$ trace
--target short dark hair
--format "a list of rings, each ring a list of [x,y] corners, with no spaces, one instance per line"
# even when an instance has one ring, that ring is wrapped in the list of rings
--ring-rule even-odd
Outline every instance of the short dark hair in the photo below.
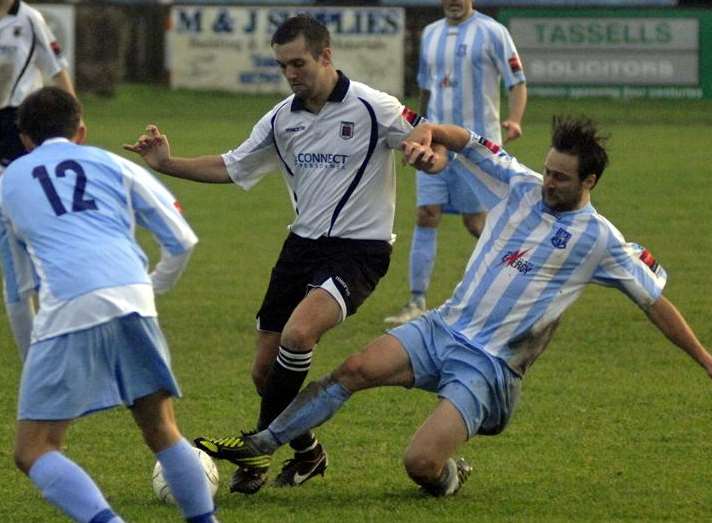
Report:
[[[29,95],[18,108],[17,124],[19,131],[27,135],[35,145],[39,145],[47,139],[57,137],[61,137],[71,139],[77,133],[82,117],[82,107],[78,100],[71,94],[57,87],[44,87]]]
[[[303,34],[307,48],[316,59],[326,47],[330,47],[330,33],[325,25],[311,16],[306,14],[300,14],[284,21],[277,29],[273,35],[271,41],[271,46],[285,44],[293,41]]]
[[[552,122],[552,135],[551,146],[560,152],[577,156],[579,161],[578,173],[581,181],[591,174],[596,174],[596,183],[600,179],[609,161],[605,146],[608,136],[601,135],[596,125],[591,119],[584,117],[554,116]]]

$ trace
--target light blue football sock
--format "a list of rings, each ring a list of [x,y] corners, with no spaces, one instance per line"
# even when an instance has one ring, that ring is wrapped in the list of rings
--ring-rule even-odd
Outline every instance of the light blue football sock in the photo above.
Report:
[[[433,228],[415,226],[411,244],[409,273],[411,294],[423,296],[427,293],[434,265],[437,249],[437,240],[438,228]]]
[[[39,488],[42,493],[43,497],[66,513],[72,519],[81,523],[123,523],[122,519],[113,512],[98,487],[87,473],[75,463],[57,451],[51,451],[38,458],[30,469],[28,474],[33,483]]]
[[[163,476],[184,516],[189,521],[212,521],[211,517],[214,511],[214,504],[204,470],[194,448],[182,437],[176,444],[156,454],[163,470]]]
[[[352,393],[329,376],[318,381],[310,382],[278,417],[269,425],[268,429],[259,433],[253,439],[260,449],[270,453],[287,442],[330,419],[337,410],[347,401]]]

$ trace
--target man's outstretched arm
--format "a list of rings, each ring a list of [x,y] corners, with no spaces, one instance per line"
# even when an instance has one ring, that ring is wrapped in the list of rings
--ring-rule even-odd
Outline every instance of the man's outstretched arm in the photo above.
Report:
[[[646,312],[652,323],[672,342],[684,351],[706,370],[709,377],[712,378],[712,356],[700,342],[679,311],[666,297],[661,296]]]
[[[140,136],[134,144],[124,144],[124,149],[141,155],[148,166],[157,171],[173,177],[207,183],[228,183],[232,182],[222,157],[218,155],[211,155],[188,158],[172,157],[167,136],[161,133],[155,125],[149,125],[146,129],[146,133]]]

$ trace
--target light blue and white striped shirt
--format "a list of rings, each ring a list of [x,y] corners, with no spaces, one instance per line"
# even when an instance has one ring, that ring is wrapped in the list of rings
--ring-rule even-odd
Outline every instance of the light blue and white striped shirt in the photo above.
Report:
[[[545,348],[562,314],[578,297],[589,282],[616,287],[643,308],[650,307],[661,295],[667,276],[663,268],[657,264],[649,251],[634,243],[627,243],[619,231],[590,205],[574,211],[555,213],[542,201],[542,176],[522,165],[493,143],[473,134],[469,144],[456,159],[472,173],[470,180],[488,211],[485,228],[468,263],[464,276],[451,297],[437,311],[455,336],[505,361],[516,372],[521,376]]]
[[[0,179],[0,198],[10,246],[22,246],[20,251],[15,247],[13,254],[17,267],[23,255],[29,259],[40,281],[39,298],[40,309],[34,323],[32,337],[36,341],[86,328],[132,312],[147,316],[156,316],[153,293],[156,277],[149,276],[147,258],[133,236],[136,223],[150,230],[161,246],[163,268],[168,259],[181,260],[197,242],[197,238],[181,214],[176,201],[166,188],[143,168],[123,158],[97,148],[73,144],[62,137],[48,140],[28,154],[10,164]],[[29,285],[26,278],[5,284],[21,290]],[[170,271],[160,271],[159,279],[167,281]]]
[[[436,123],[450,123],[466,127],[501,144],[500,113],[500,82],[503,78],[507,90],[526,79],[513,40],[505,27],[490,17],[475,11],[468,19],[457,25],[449,25],[444,18],[426,26],[423,31],[417,80],[421,89],[431,91],[426,118]]]

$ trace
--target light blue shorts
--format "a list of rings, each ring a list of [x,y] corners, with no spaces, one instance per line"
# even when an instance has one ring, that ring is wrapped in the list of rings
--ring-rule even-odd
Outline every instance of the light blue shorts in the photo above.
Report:
[[[180,396],[180,389],[170,367],[170,353],[156,318],[146,318],[134,313],[90,328],[41,341],[31,345],[23,369],[20,387],[18,414],[18,420],[67,420],[122,404],[130,406],[141,397],[163,390],[174,396]]]
[[[417,319],[388,331],[399,340],[409,356],[415,379],[414,387],[437,393],[439,397],[449,400],[459,411],[466,425],[469,438],[476,434],[493,435],[503,431],[510,419],[519,397],[521,379],[501,360],[453,336],[436,311],[431,311]]]
[[[428,174],[418,171],[416,180],[417,184],[417,206],[434,205],[442,205],[443,212],[461,214],[473,214],[485,211],[476,194],[472,184],[468,183],[467,178],[473,176],[458,161],[450,162],[444,170],[436,174]]]

